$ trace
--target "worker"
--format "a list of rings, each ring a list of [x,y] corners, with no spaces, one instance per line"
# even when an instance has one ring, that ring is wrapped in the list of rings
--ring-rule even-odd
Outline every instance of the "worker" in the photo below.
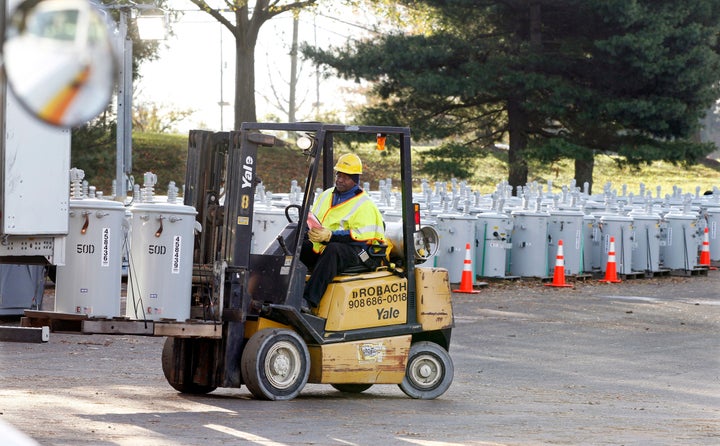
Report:
[[[300,258],[312,273],[305,286],[304,297],[311,311],[318,307],[321,299],[328,285],[336,275],[353,266],[364,265],[370,269],[380,266],[386,247],[383,222],[381,214],[371,198],[358,186],[360,174],[362,174],[362,162],[356,154],[345,154],[340,156],[335,166],[335,186],[325,190],[317,198],[311,211],[320,224],[310,228],[304,241]]]

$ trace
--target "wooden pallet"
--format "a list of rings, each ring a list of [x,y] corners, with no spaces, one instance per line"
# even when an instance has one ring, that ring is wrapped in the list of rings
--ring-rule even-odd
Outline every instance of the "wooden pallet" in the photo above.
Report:
[[[43,311],[26,310],[21,322],[21,327],[38,327],[47,326],[51,332],[63,332],[85,334],[130,335],[151,336],[162,336],[188,338],[194,338],[198,337],[218,339],[222,337],[222,324],[214,322],[194,321],[161,320],[155,321],[133,320],[126,318],[96,318],[83,314],[62,313]]]
[[[89,317],[84,314],[63,313],[33,310],[25,310],[24,315],[20,321],[22,327],[40,327],[47,326],[51,332],[65,332],[76,333],[80,332],[82,321]]]
[[[661,269],[657,271],[645,271],[645,277],[647,278],[660,277],[665,277],[670,275],[671,271],[670,269]]]
[[[480,280],[481,279],[486,281],[495,282],[515,281],[523,279],[523,277],[519,276],[512,276],[508,275],[501,277],[492,277],[476,275],[476,279]]]
[[[687,270],[685,269],[680,269],[670,270],[670,275],[673,276],[687,277],[696,276],[707,276],[709,268],[706,266],[696,266],[692,269]]]
[[[646,272],[632,271],[634,272],[628,273],[618,273],[618,277],[623,280],[631,280],[636,279],[647,278]]]

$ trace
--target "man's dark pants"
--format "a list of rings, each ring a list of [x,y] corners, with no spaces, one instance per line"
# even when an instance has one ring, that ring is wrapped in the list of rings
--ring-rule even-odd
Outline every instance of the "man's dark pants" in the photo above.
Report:
[[[346,243],[331,242],[327,244],[323,252],[319,255],[314,252],[312,248],[312,243],[306,239],[303,244],[300,259],[308,268],[312,272],[310,277],[306,284],[304,292],[304,297],[310,305],[317,307],[328,285],[335,276],[349,268],[358,265],[362,264],[358,254],[364,247]]]

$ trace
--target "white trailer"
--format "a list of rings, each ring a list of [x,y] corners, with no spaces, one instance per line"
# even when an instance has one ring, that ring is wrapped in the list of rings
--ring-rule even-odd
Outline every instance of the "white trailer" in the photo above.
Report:
[[[68,230],[69,183],[68,178],[70,159],[70,131],[42,123],[23,109],[11,91],[4,85],[0,122],[3,137],[0,143],[0,205],[0,259],[6,263],[32,263],[45,262],[57,265],[64,264],[65,236]]]

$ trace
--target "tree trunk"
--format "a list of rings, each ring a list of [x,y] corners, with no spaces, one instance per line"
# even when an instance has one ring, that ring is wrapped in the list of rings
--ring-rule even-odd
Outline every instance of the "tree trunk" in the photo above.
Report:
[[[591,150],[588,156],[579,156],[575,158],[574,166],[575,168],[575,179],[577,186],[584,190],[584,184],[588,182],[588,187],[587,191],[589,195],[592,191],[594,162],[594,157]]]
[[[256,122],[255,77],[254,44],[248,47],[242,44],[241,39],[236,39],[236,66],[234,106],[234,129],[239,131],[241,122]]]
[[[527,162],[524,156],[524,152],[527,147],[528,142],[528,138],[527,134],[529,125],[529,120],[527,114],[517,99],[510,99],[508,102],[508,124],[509,140],[508,163],[508,182],[514,189],[514,194],[518,196],[517,191],[520,186],[524,186],[527,182],[528,174],[528,167]]]

